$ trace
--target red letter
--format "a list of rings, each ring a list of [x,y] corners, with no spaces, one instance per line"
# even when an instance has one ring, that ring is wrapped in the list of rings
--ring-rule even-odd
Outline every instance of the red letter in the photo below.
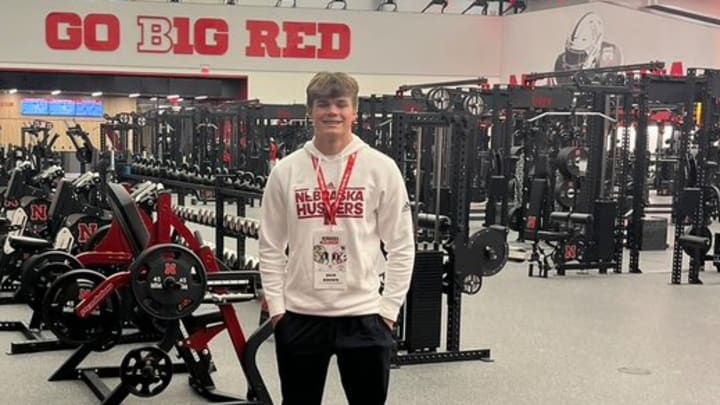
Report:
[[[316,23],[298,22],[283,22],[283,30],[286,34],[286,46],[283,50],[283,57],[292,58],[315,58],[315,54],[316,50],[315,46],[303,46],[304,36],[305,35],[311,36],[316,34]]]
[[[172,28],[169,20],[162,17],[151,17],[137,16],[137,23],[141,30],[141,36],[140,41],[137,45],[137,51],[141,53],[168,53],[172,48],[173,42],[169,34]]]
[[[46,18],[45,31],[46,43],[51,49],[62,50],[74,50],[79,49],[82,44],[82,20],[79,15],[72,13],[50,13]],[[61,25],[64,29],[61,35]]]
[[[324,23],[318,23],[318,31],[321,37],[321,46],[318,51],[317,58],[322,59],[345,59],[350,55],[351,41],[351,32],[349,26],[344,24]],[[337,48],[333,47],[333,39],[336,35],[338,39],[338,44]]]
[[[78,223],[78,242],[84,244],[94,235],[98,228],[98,223]]]
[[[173,19],[173,24],[175,28],[176,32],[176,42],[173,48],[173,53],[178,54],[188,54],[192,55],[194,53],[194,49],[193,45],[190,41],[190,18],[183,18],[177,17]]]
[[[195,21],[194,34],[195,49],[197,53],[204,55],[224,55],[228,49],[228,36],[229,28],[225,20],[217,19],[202,18]],[[208,33],[212,36],[214,44],[210,44],[208,40]]]
[[[279,33],[279,29],[278,25],[271,21],[258,21],[248,20],[246,23],[246,28],[250,33],[249,46],[246,47],[246,56],[261,57],[269,56],[272,57],[281,57],[281,50],[278,48],[276,40]]]
[[[83,28],[85,44],[88,49],[92,51],[113,51],[119,48],[120,42],[120,26],[119,21],[116,16],[107,14],[89,14],[85,19]],[[98,26],[105,26],[107,33],[107,39],[103,41],[98,40]]]

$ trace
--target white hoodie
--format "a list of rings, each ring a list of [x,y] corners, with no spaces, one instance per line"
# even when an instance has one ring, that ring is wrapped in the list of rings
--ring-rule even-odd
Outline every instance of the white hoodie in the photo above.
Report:
[[[259,241],[260,271],[270,316],[284,313],[286,309],[297,313],[324,316],[351,316],[377,314],[394,321],[409,289],[415,253],[414,236],[409,200],[402,176],[395,162],[387,156],[369,146],[353,134],[353,141],[338,155],[326,156],[317,150],[312,141],[278,162],[268,178],[262,201]],[[349,181],[345,200],[341,204],[334,229],[345,230],[348,256],[346,281],[347,290],[314,289],[313,276],[313,233],[317,230],[329,230],[322,217],[313,214],[321,213],[322,205],[316,175],[311,156],[318,158],[331,194],[339,185],[349,156],[357,150],[356,161]],[[385,284],[383,294],[379,294],[379,273],[385,270]],[[383,257],[380,246],[381,240],[387,253],[387,263]]]

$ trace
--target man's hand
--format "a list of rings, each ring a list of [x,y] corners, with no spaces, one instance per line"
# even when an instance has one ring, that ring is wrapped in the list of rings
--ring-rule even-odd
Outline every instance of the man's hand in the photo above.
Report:
[[[274,328],[280,320],[284,315],[284,313],[283,313],[281,314],[276,315],[271,318],[271,322]]]
[[[395,323],[395,322],[384,317],[382,317],[383,322],[384,322],[391,331],[394,329]]]

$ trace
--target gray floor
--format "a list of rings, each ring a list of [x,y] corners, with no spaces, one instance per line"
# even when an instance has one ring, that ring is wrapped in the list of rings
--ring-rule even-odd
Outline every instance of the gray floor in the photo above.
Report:
[[[600,275],[593,271],[586,274],[570,273],[567,277],[528,278],[526,264],[510,263],[499,275],[486,280],[480,295],[464,296],[461,346],[466,349],[490,348],[494,363],[470,362],[409,366],[392,371],[388,404],[720,404],[720,351],[715,340],[720,333],[720,274],[710,270],[703,274],[704,286],[669,286],[671,251],[642,254],[643,275],[618,274]],[[2,404],[97,404],[91,392],[80,382],[47,382],[47,378],[71,352],[66,351],[26,355],[0,356]],[[223,334],[211,345],[219,371],[214,375],[219,389],[240,394],[244,392],[243,378],[227,338]],[[184,376],[178,374],[163,395],[150,399],[129,398],[125,403],[184,404],[204,403],[190,389]],[[272,340],[264,344],[259,355],[259,364],[276,402],[280,404]],[[336,368],[332,366],[327,384],[325,404],[345,404]],[[93,365],[118,365],[128,346],[123,346],[93,356],[87,363]],[[236,306],[247,331],[256,324],[258,307],[255,302]],[[2,306],[0,320],[27,320],[30,312],[23,306]],[[11,341],[20,340],[20,334],[0,332],[0,347],[7,348]],[[256,245],[250,242],[249,251],[256,251]]]

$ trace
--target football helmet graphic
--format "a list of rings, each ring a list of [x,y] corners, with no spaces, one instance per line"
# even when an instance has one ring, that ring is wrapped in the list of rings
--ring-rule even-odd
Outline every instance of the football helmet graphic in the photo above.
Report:
[[[561,58],[562,70],[570,70],[587,69],[597,66],[603,43],[604,28],[604,24],[601,18],[593,12],[589,12],[579,19],[566,40],[565,45],[565,51]]]

